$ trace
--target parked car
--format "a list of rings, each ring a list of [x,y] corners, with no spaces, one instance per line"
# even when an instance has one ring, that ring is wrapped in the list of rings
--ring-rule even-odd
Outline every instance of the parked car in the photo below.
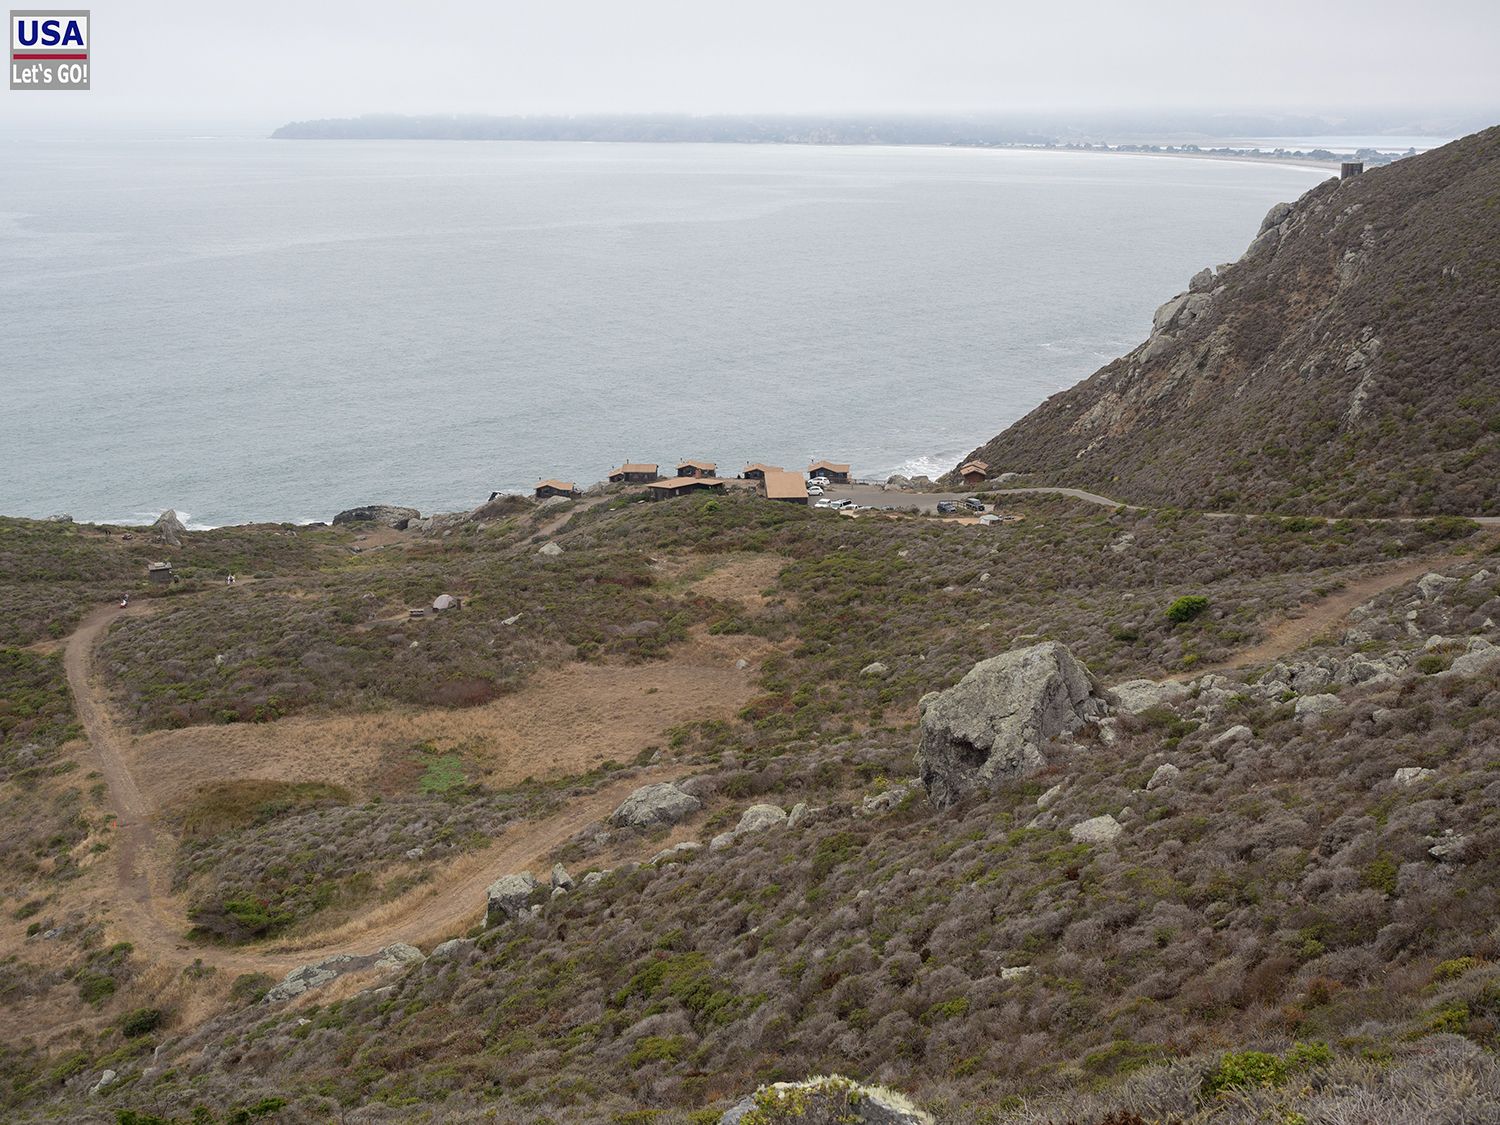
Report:
[[[815,500],[813,507],[826,509],[831,507],[834,503],[832,500],[825,498]]]
[[[809,480],[809,485],[822,488],[826,488],[830,486],[832,482],[827,477],[814,477]]]
[[[965,498],[964,504],[969,510],[977,512],[984,512],[986,508],[983,502],[973,497]]]
[[[824,492],[823,488],[815,485],[810,485],[807,490],[809,496],[821,496]]]
[[[955,513],[959,510],[956,502],[950,501],[939,501],[937,505],[937,511],[941,514],[948,514]]]
[[[855,507],[854,501],[845,498],[832,500],[830,506],[836,509],[842,510],[851,509]]]

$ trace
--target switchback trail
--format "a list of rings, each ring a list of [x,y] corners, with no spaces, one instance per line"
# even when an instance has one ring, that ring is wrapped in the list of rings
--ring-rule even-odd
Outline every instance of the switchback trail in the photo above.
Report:
[[[109,714],[108,703],[92,672],[93,651],[108,627],[129,610],[110,605],[91,612],[66,642],[64,663],[79,720],[87,736],[90,754],[107,784],[110,804],[118,820],[112,885],[122,927],[141,950],[162,961],[186,965],[197,958],[226,972],[279,974],[358,944],[369,952],[397,941],[423,945],[462,933],[481,918],[485,908],[484,889],[503,873],[530,870],[585,826],[603,819],[636,787],[681,775],[687,767],[676,766],[640,773],[570,803],[549,817],[512,822],[490,847],[460,857],[435,874],[430,881],[336,929],[303,939],[292,939],[252,949],[196,945],[185,938],[189,923],[167,887],[172,842],[157,834],[154,809],[138,787],[120,751],[119,734]]]

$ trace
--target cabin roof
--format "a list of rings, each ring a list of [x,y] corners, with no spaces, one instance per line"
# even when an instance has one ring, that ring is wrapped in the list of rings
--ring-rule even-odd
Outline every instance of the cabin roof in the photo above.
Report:
[[[766,496],[771,499],[804,499],[808,497],[807,485],[801,474],[777,470],[766,472],[765,477]]]

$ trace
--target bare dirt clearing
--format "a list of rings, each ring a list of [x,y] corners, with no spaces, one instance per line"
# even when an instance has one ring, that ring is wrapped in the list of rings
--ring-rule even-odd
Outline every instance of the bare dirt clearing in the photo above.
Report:
[[[542,780],[587,772],[608,760],[627,763],[647,748],[664,744],[664,731],[679,724],[731,715],[754,695],[755,670],[771,646],[756,638],[694,636],[667,660],[636,665],[576,664],[539,672],[518,692],[469,710],[407,709],[328,717],[295,717],[268,724],[197,727],[148,734],[125,740],[121,750],[127,766],[155,807],[170,808],[188,799],[202,785],[228,779],[331,782],[363,794],[375,787],[383,766],[425,741],[441,748],[462,745],[465,757],[489,786],[508,786],[530,777]],[[734,667],[741,658],[749,663],[745,670]]]
[[[769,599],[763,592],[775,586],[778,576],[790,560],[774,554],[720,556],[708,560],[713,569],[706,575],[692,582],[689,588],[695,593],[724,601],[738,601],[752,614],[763,608]]]

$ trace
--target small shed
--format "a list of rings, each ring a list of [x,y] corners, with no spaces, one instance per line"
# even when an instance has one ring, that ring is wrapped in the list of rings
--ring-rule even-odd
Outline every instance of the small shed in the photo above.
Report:
[[[774,470],[763,473],[765,495],[769,499],[789,503],[806,505],[809,500],[806,481],[797,473]]]
[[[679,477],[670,480],[654,482],[647,486],[652,500],[664,499],[702,491],[723,492],[726,482],[716,479],[707,479],[700,477]]]
[[[625,462],[618,468],[611,470],[606,478],[612,483],[640,483],[644,484],[654,482],[659,479],[659,466],[655,464]]]
[[[716,463],[696,460],[683,460],[676,465],[677,478],[695,477],[702,478],[716,478]]]
[[[173,580],[174,576],[172,563],[163,561],[149,563],[147,569],[149,582],[154,585],[169,585]]]
[[[833,483],[844,484],[850,483],[850,465],[820,460],[810,464],[807,474],[809,478],[821,476]]]
[[[568,482],[552,479],[539,482],[535,487],[535,495],[537,500],[542,500],[558,496],[568,498],[575,497],[578,493],[574,482]]]
[[[1364,170],[1364,165],[1362,161],[1346,161],[1341,163],[1341,168],[1340,179],[1345,180],[1362,174]]]
[[[988,478],[988,466],[986,462],[976,459],[960,466],[956,472],[968,486],[977,486],[983,484]]]
[[[764,481],[770,473],[780,473],[784,471],[781,466],[773,466],[761,463],[754,463],[746,466],[741,475],[743,479]]]

